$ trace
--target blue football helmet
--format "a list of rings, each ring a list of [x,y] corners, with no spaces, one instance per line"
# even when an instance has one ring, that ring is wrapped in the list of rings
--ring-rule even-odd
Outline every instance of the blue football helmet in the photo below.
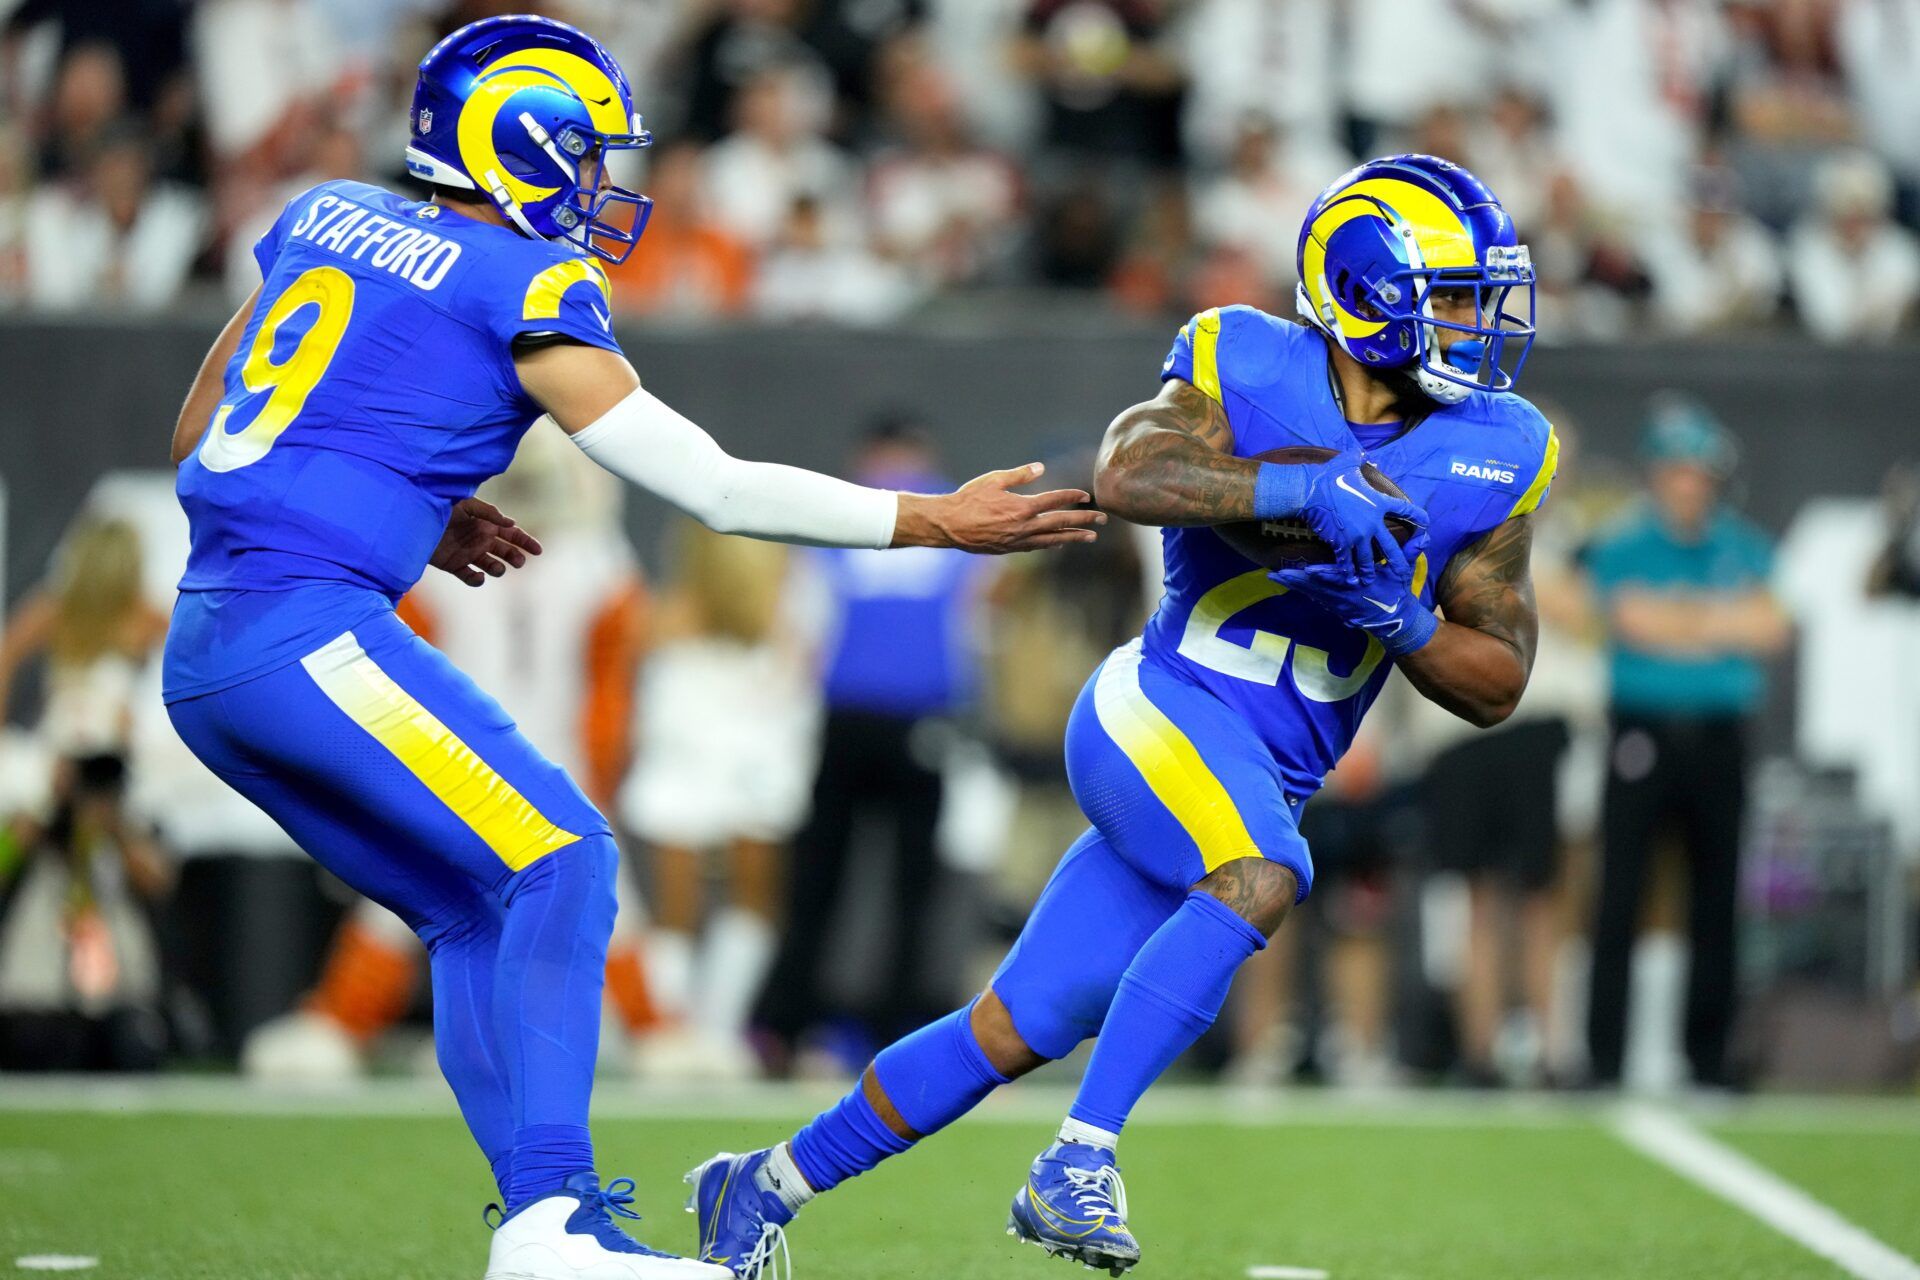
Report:
[[[602,183],[609,153],[644,148],[652,141],[633,105],[630,84],[615,58],[595,39],[564,23],[535,16],[509,15],[472,22],[446,37],[422,59],[411,114],[411,142],[406,151],[408,171],[428,183],[485,193],[512,224],[529,236],[565,241],[614,264],[625,261],[643,231],[653,202],[641,193]],[[630,224],[609,217],[630,208]]]
[[[1506,391],[1514,385],[1534,338],[1533,311],[1535,276],[1527,247],[1518,243],[1513,222],[1492,192],[1464,168],[1429,155],[1405,154],[1369,161],[1335,180],[1311,205],[1299,236],[1297,307],[1304,318],[1366,367],[1408,370],[1422,392],[1443,404],[1459,403],[1473,390]],[[1436,319],[1431,303],[1434,290],[1472,289],[1476,316],[1471,324]],[[1439,334],[1448,330],[1462,334],[1443,354]]]

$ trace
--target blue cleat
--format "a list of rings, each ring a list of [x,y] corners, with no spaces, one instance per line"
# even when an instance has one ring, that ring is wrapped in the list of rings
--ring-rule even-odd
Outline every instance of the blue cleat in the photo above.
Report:
[[[793,1275],[783,1229],[795,1215],[771,1184],[772,1174],[766,1167],[772,1150],[764,1149],[746,1154],[720,1153],[685,1175],[683,1180],[694,1187],[685,1209],[697,1215],[700,1260],[728,1268],[740,1280],[776,1280]]]
[[[1140,1247],[1126,1223],[1127,1207],[1125,1190],[1112,1151],[1086,1144],[1057,1142],[1034,1160],[1026,1183],[1014,1198],[1008,1220],[1008,1233],[1044,1249],[1049,1255],[1073,1259],[1092,1269],[1106,1269],[1116,1278],[1140,1261]]]

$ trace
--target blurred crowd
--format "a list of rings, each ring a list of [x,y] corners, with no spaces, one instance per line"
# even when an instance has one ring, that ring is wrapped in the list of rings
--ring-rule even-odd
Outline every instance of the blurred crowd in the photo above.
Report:
[[[1911,322],[1920,279],[1920,0],[571,0],[537,7],[595,32],[622,58],[657,144],[630,178],[659,202],[644,243],[616,277],[615,301],[630,314],[687,322],[743,317],[869,325],[985,291],[1076,290],[1131,312],[1180,313],[1232,301],[1290,313],[1296,233],[1310,197],[1358,157],[1414,149],[1461,161],[1485,178],[1513,212],[1541,272],[1541,330],[1558,341],[1790,325],[1831,343],[1882,342]],[[413,65],[438,36],[474,18],[525,6],[490,0],[13,0],[0,39],[0,298],[52,309],[163,309],[195,290],[245,297],[255,279],[249,246],[287,199],[315,181],[350,176],[404,187],[401,162]]]
[[[1702,402],[1668,394],[1651,403],[1636,468],[1587,457],[1563,412],[1561,471],[1533,542],[1542,639],[1527,699],[1499,729],[1477,733],[1393,680],[1303,822],[1319,871],[1314,895],[1237,984],[1234,1008],[1199,1056],[1242,1084],[1271,1084],[1308,1073],[1358,1087],[1391,1083],[1878,1086],[1914,1077],[1920,1053],[1911,1029],[1920,853],[1920,688],[1910,676],[1920,609],[1920,482],[1896,475],[1885,500],[1813,500],[1779,545],[1739,512],[1738,437]],[[608,973],[608,1055],[642,1079],[706,1081],[855,1071],[874,1047],[948,1009],[985,981],[1084,820],[1067,785],[1060,743],[1086,675],[1138,628],[1160,594],[1159,534],[1119,524],[1094,544],[996,562],[928,548],[892,552],[789,549],[676,525],[647,569],[627,537],[618,485],[544,425],[485,494],[541,535],[547,554],[477,592],[431,571],[400,606],[403,618],[485,688],[614,820],[628,852]],[[335,1078],[402,1061],[423,1041],[422,950],[403,923],[331,882],[280,831],[196,763],[165,722],[153,662],[186,539],[168,474],[136,472],[104,478],[1,633],[0,788],[0,1069],[141,1068],[178,1060],[234,1060],[264,1078]],[[909,414],[873,422],[846,470],[870,485],[943,488],[934,441]],[[1788,700],[1781,659],[1791,645],[1800,708],[1791,742],[1757,756],[1755,722]],[[1063,456],[1051,474],[1084,484],[1091,458]]]

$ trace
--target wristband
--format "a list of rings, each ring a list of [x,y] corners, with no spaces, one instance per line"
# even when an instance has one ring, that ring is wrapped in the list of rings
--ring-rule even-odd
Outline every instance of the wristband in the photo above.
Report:
[[[1280,519],[1297,515],[1305,504],[1308,486],[1308,466],[1261,463],[1256,474],[1253,508],[1254,519],[1263,520]]]
[[[1438,630],[1440,623],[1436,613],[1409,594],[1410,609],[1403,625],[1392,635],[1374,633],[1388,655],[1397,659],[1424,647]]]

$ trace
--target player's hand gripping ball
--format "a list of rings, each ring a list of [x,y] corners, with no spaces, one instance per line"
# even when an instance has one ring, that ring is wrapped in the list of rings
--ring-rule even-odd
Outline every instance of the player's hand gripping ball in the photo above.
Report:
[[[1336,553],[1332,545],[1317,535],[1302,517],[1273,520],[1252,520],[1216,525],[1213,530],[1236,551],[1257,564],[1270,569],[1334,563]],[[1255,456],[1256,461],[1286,465],[1319,465],[1339,455],[1337,450],[1319,446],[1299,445],[1270,450]],[[1371,461],[1361,463],[1360,472],[1372,490],[1398,501],[1409,501],[1403,490]],[[1403,548],[1419,533],[1421,525],[1412,518],[1391,512],[1384,518],[1387,530]]]

